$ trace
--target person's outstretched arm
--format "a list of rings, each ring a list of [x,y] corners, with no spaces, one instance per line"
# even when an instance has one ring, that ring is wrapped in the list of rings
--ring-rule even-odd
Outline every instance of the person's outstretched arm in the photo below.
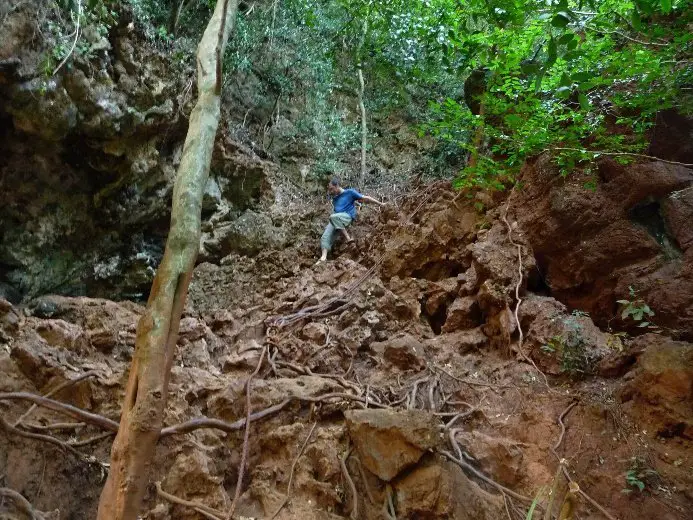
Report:
[[[360,201],[367,202],[375,203],[376,204],[382,206],[386,204],[385,202],[381,202],[374,198],[366,195],[362,195],[364,196],[360,199]]]

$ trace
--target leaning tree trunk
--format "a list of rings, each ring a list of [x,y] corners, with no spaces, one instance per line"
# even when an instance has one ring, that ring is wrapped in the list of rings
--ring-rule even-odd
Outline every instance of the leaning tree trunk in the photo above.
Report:
[[[107,481],[101,495],[97,520],[136,520],[148,481],[149,471],[162,426],[168,391],[169,377],[177,341],[179,323],[198,250],[201,231],[201,203],[209,172],[214,143],[220,117],[221,69],[221,58],[235,19],[239,0],[219,0],[197,49],[198,100],[190,116],[189,127],[174,187],[170,230],[163,258],[155,277],[145,313],[138,323],[134,358],[130,370],[119,430],[111,451],[111,465]]]

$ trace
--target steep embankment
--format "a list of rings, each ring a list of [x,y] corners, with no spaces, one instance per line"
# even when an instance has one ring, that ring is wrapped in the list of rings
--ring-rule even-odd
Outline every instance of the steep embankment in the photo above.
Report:
[[[488,209],[483,212],[442,184],[420,188],[398,208],[367,210],[355,232],[356,245],[338,248],[336,260],[313,268],[312,234],[299,235],[293,248],[267,250],[253,258],[232,254],[218,265],[203,263],[196,269],[172,377],[169,411],[151,477],[165,492],[226,511],[234,492],[243,445],[239,422],[246,414],[245,383],[263,355],[264,360],[251,386],[252,412],[272,411],[252,424],[239,516],[270,519],[285,501],[289,483],[291,498],[276,518],[383,518],[389,494],[397,518],[499,519],[508,515],[500,489],[481,480],[469,467],[505,487],[511,517],[528,506],[518,494],[530,499],[553,481],[559,456],[583,491],[619,519],[684,518],[691,505],[691,393],[693,346],[656,333],[631,337],[601,331],[584,312],[571,312],[553,297],[539,275],[527,236],[513,219],[521,193],[511,195],[508,223],[522,252],[519,317],[525,339],[521,348],[514,318],[519,251],[510,242],[503,216],[507,204],[480,194]],[[90,371],[93,375],[58,392],[54,398],[117,420],[126,367],[131,357],[139,305],[81,298],[43,297],[22,310],[3,303],[2,331],[9,348],[0,354],[1,391],[43,393]],[[61,415],[38,408],[14,430],[0,434],[0,469],[4,485],[20,491],[41,511],[59,510],[55,518],[91,518],[108,460],[109,437],[92,424],[53,425],[67,420]],[[201,518],[199,513],[158,496],[153,486],[147,498],[145,519]],[[225,429],[176,429],[177,425],[201,416],[226,421]],[[4,419],[13,424],[30,403],[1,400]],[[48,434],[75,446],[81,456],[18,432]],[[578,500],[582,518],[600,518],[597,508],[582,497]],[[526,362],[529,355],[549,379]]]

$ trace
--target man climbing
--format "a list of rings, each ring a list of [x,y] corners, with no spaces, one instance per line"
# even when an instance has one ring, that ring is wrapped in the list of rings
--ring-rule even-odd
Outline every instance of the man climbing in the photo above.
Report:
[[[363,195],[354,189],[345,189],[340,185],[340,181],[334,177],[329,183],[327,189],[329,194],[332,198],[334,213],[330,215],[329,220],[321,239],[321,245],[322,253],[320,258],[317,263],[326,261],[328,253],[332,247],[336,230],[342,233],[347,242],[353,241],[346,228],[357,218],[357,211],[355,205],[356,201],[363,202],[371,202],[382,206],[386,204],[368,196]]]

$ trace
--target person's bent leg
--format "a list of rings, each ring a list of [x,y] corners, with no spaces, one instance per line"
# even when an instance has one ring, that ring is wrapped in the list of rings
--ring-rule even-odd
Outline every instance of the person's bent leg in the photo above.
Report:
[[[324,233],[321,238],[321,256],[318,262],[322,262],[326,261],[328,252],[331,250],[334,238],[334,234],[335,228],[331,222],[326,226]]]
[[[330,216],[330,222],[344,237],[347,242],[351,242],[353,239],[349,234],[346,228],[352,223],[352,218],[348,213],[342,212],[344,213],[335,213]]]

